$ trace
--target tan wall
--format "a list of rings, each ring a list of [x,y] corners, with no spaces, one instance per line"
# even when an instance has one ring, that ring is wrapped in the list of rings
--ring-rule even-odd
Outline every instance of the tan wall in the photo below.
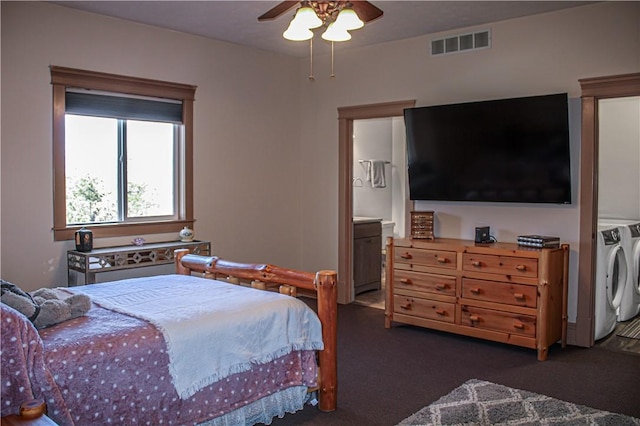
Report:
[[[606,2],[482,26],[492,30],[492,47],[485,50],[430,58],[429,35],[355,50],[343,45],[336,53],[336,79],[329,81],[329,57],[314,57],[315,83],[306,82],[308,62],[80,12],[51,5],[27,2],[2,2],[2,274],[5,279],[19,280],[32,287],[63,283],[66,278],[63,257],[70,244],[53,242],[51,232],[51,170],[50,91],[47,67],[51,64],[162,79],[198,85],[196,108],[196,237],[211,239],[215,252],[234,258],[282,263],[306,269],[337,268],[338,189],[337,107],[416,98],[417,106],[562,92],[579,97],[579,78],[636,72],[640,71],[640,2]],[[578,163],[574,162],[575,204],[562,207],[440,204],[424,206],[441,212],[443,236],[468,238],[476,222],[488,223],[506,238],[534,229],[556,234],[572,245],[569,316],[575,316],[578,222],[577,193]],[[267,194],[276,200],[268,203]]]
[[[580,78],[640,72],[640,2],[603,2],[595,4],[477,27],[405,40],[366,48],[340,51],[336,59],[336,80],[323,79],[322,64],[329,61],[316,58],[314,62],[316,82],[303,87],[303,95],[310,100],[302,105],[302,121],[310,136],[302,150],[306,158],[321,158],[333,171],[338,169],[337,142],[337,108],[381,102],[414,99],[419,106],[564,92],[572,98],[572,140],[572,177],[574,181],[574,203],[569,206],[540,206],[479,203],[419,203],[419,209],[435,210],[441,237],[473,239],[474,227],[483,224],[490,225],[501,241],[515,241],[518,234],[541,233],[558,235],[571,245],[569,320],[574,321],[576,313],[577,270],[579,227],[578,190],[579,166]],[[337,229],[337,219],[329,215],[339,208],[335,194],[330,203],[319,205],[310,214],[309,219],[317,222],[326,221],[327,225],[306,233],[302,247],[305,264],[324,259],[328,262],[334,260],[337,235],[325,229]],[[483,50],[435,57],[429,55],[430,40],[444,35],[488,28],[492,31],[492,48]],[[337,173],[328,174],[326,183],[319,180],[311,182],[304,199],[306,207],[314,205],[314,195],[338,187]],[[327,247],[327,251],[318,254],[317,247]]]
[[[265,261],[297,267],[302,267],[299,251],[302,213],[296,195],[301,191],[299,153],[296,123],[297,81],[304,78],[297,72],[299,60],[234,45],[37,2],[2,2],[2,233],[2,277],[32,289],[44,286],[66,285],[66,250],[73,248],[72,242],[54,242],[52,232],[52,153],[50,64],[197,85],[194,124],[196,238],[210,240],[215,253],[230,258],[249,261]],[[132,238],[95,241],[95,247],[128,243]],[[177,239],[177,235],[144,236],[148,241]]]

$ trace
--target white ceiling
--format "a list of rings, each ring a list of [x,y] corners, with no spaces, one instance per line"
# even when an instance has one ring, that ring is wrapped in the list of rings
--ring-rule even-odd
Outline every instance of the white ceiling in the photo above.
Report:
[[[293,42],[282,39],[282,34],[294,14],[295,8],[272,21],[258,22],[257,17],[276,5],[279,1],[240,1],[203,0],[197,1],[52,1],[59,5],[206,37],[294,56],[303,57],[309,54],[308,42]],[[353,38],[348,43],[348,47],[362,47],[407,38],[526,16],[587,4],[588,1],[378,1],[371,1],[385,13],[381,18],[352,33]],[[314,50],[328,49],[328,43],[315,36]]]

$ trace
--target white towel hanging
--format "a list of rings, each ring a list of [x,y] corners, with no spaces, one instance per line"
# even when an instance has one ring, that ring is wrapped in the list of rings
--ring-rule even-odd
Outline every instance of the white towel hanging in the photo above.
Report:
[[[371,183],[373,188],[385,188],[386,186],[385,170],[385,166],[388,162],[384,161],[380,161],[374,160],[376,161],[370,161],[371,177]]]
[[[391,161],[381,160],[362,160],[358,160],[360,164],[362,164],[365,169],[365,180],[370,183],[373,188],[386,188],[385,164],[391,164]]]

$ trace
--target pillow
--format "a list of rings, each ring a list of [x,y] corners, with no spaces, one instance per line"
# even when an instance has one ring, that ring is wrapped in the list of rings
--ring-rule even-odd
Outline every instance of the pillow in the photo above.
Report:
[[[86,314],[89,310],[91,306],[91,302],[88,296],[81,294],[76,294],[70,295],[66,292],[59,289],[43,288],[35,291],[30,294],[22,290],[16,285],[1,279],[1,292],[0,299],[2,303],[8,305],[21,313],[26,317],[39,329],[60,323]]]
[[[21,313],[31,321],[34,321],[39,312],[39,307],[30,294],[24,291],[14,284],[4,280],[0,280],[1,289],[0,296],[0,301]]]

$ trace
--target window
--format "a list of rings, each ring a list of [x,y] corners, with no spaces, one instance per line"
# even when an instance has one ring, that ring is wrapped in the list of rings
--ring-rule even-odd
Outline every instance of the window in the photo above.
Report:
[[[73,239],[75,231],[82,226],[90,227],[96,237],[136,235],[154,233],[177,232],[184,226],[193,224],[192,157],[192,115],[195,87],[186,85],[57,67],[51,67],[54,109],[53,125],[54,133],[54,240]]]
[[[136,221],[155,219],[176,219],[180,204],[181,164],[178,160],[183,147],[182,102],[125,97],[115,94],[90,93],[67,89],[65,96],[65,150],[66,220],[68,225]]]

